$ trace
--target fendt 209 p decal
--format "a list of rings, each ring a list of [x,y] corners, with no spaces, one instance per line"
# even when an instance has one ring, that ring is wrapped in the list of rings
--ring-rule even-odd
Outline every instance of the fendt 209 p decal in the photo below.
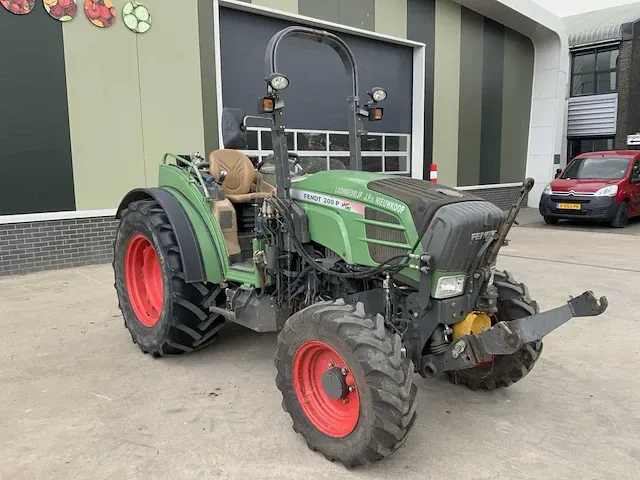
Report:
[[[291,189],[291,194],[292,198],[302,201],[310,202],[328,206],[343,210],[349,211],[357,214],[364,215],[364,205],[357,203],[348,200],[308,191]]]

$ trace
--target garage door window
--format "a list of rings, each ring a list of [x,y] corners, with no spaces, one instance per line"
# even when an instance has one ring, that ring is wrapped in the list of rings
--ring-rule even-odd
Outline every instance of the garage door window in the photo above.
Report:
[[[362,162],[364,171],[403,174],[410,174],[410,135],[406,134],[372,132],[362,138]],[[310,157],[320,162],[326,162],[326,169],[336,168],[336,162],[342,164],[345,168],[349,168],[349,152],[348,131],[292,130],[286,132],[287,137],[288,149],[303,158]],[[272,153],[271,131],[264,129],[248,129],[248,149],[243,151],[248,155],[258,157],[262,160]]]

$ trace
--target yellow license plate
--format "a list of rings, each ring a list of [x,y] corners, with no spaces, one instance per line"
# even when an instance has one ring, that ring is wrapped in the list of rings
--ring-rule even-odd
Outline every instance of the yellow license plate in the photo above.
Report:
[[[576,210],[580,210],[581,208],[581,204],[577,203],[558,203],[557,208],[560,209]]]

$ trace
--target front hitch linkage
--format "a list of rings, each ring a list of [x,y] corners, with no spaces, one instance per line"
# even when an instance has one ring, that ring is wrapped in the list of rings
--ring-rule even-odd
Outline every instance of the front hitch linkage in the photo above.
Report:
[[[479,334],[462,336],[457,339],[441,354],[437,355],[430,354],[422,357],[419,372],[426,377],[432,377],[447,371],[465,369],[475,367],[479,363],[491,361],[494,355],[510,355],[518,351],[526,344],[538,341],[574,317],[582,317],[597,316],[603,313],[608,307],[607,297],[601,297],[598,301],[591,291],[587,291],[578,297],[572,298],[564,305],[548,311],[510,321],[501,321],[489,329]]]

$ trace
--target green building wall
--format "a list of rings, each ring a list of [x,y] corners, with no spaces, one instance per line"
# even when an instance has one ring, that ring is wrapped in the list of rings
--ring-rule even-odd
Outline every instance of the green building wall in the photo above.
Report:
[[[195,0],[183,1],[180,9],[174,3],[163,0],[145,0],[154,20],[151,30],[143,35],[134,35],[120,20],[108,29],[100,30],[81,17],[63,25],[64,50],[67,80],[76,210],[115,208],[122,197],[129,189],[143,185],[154,185],[157,180],[157,166],[165,151],[189,152],[204,147],[203,97],[201,88],[198,20],[198,6]]]
[[[113,209],[127,191],[134,187],[155,185],[158,165],[165,151],[187,153],[197,149],[205,154],[219,146],[213,10],[212,0],[181,0],[180,8],[166,0],[145,0],[154,20],[151,30],[143,35],[135,35],[126,28],[121,18],[110,28],[99,29],[88,22],[81,11],[75,20],[61,25],[66,81],[73,181],[71,186],[76,210]],[[533,44],[529,39],[449,0],[252,0],[255,5],[325,20],[425,44],[424,162],[426,175],[431,160],[439,165],[439,182],[454,186],[515,182],[522,179],[526,165],[534,56]],[[2,21],[14,22],[31,19],[7,18]]]

